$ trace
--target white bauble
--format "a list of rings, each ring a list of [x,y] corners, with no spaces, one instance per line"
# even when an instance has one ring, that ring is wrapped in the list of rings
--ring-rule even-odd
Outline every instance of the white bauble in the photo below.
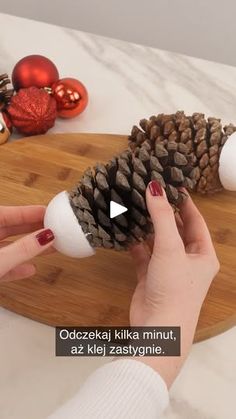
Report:
[[[94,248],[90,244],[77,219],[70,204],[68,192],[64,191],[56,195],[50,202],[47,207],[44,219],[44,227],[52,230],[55,237],[54,247],[60,252],[68,256],[76,258],[81,258],[91,256],[95,254]]]
[[[235,132],[230,136],[229,136],[221,151],[219,162],[219,176],[221,183],[226,190],[235,191],[236,191],[236,132]]]

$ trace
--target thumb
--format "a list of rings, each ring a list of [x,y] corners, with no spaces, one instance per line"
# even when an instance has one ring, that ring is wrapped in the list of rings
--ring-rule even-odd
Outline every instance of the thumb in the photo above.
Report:
[[[0,253],[0,277],[5,275],[8,272],[13,269],[17,266],[29,260],[43,252],[51,246],[53,242],[54,238],[53,232],[49,229],[44,229],[35,232],[24,237],[3,248],[1,248]]]
[[[161,251],[165,251],[169,252],[175,249],[184,250],[184,246],[181,238],[178,231],[173,210],[171,206],[168,202],[165,192],[160,183],[155,180],[150,182],[146,191],[146,199],[147,207],[153,223],[155,235],[155,238],[153,252],[154,254]]]

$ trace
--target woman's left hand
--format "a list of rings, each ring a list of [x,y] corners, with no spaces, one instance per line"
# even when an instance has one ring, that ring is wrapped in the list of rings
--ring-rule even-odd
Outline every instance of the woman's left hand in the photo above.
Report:
[[[45,207],[41,206],[20,206],[12,207],[0,206],[0,281],[7,281],[21,279],[29,277],[35,274],[36,269],[31,259],[40,254],[52,246],[54,238],[53,232],[48,229],[43,229],[43,219],[45,211]],[[13,242],[4,241],[11,236],[21,235],[27,233],[31,233]]]

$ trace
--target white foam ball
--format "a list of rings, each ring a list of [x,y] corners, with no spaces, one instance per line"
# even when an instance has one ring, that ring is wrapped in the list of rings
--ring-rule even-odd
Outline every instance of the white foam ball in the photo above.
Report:
[[[219,162],[219,174],[220,180],[223,186],[226,190],[235,191],[236,191],[236,132],[235,132],[230,136],[229,136],[221,151]]]
[[[50,202],[47,207],[44,219],[44,227],[52,230],[55,236],[54,247],[60,252],[70,257],[81,258],[91,256],[95,253],[94,248],[90,244],[77,219],[70,204],[68,192],[64,191],[56,195]]]

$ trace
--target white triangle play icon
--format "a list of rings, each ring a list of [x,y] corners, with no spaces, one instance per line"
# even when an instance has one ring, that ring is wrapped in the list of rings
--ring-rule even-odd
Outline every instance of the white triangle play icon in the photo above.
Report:
[[[117,203],[113,201],[110,201],[110,218],[114,218],[127,211],[129,210],[124,206]]]

